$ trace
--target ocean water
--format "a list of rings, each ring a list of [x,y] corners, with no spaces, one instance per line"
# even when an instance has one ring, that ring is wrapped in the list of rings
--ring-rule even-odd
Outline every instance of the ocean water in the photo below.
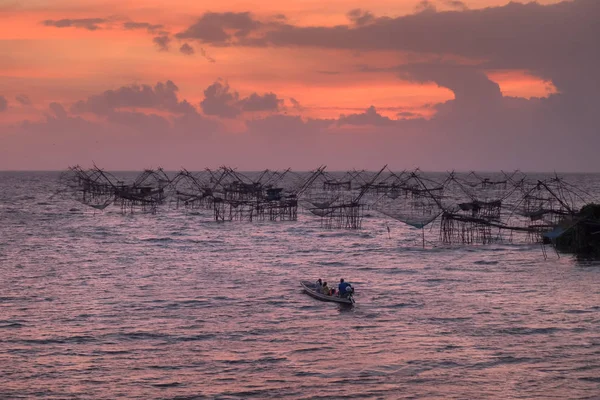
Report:
[[[427,233],[428,244],[422,249],[420,231],[371,212],[359,231],[322,229],[318,219],[300,211],[296,222],[214,222],[209,212],[166,209],[154,214],[121,214],[117,207],[99,211],[55,196],[58,173],[2,172],[0,176],[0,398],[97,399],[316,399],[339,398],[368,399],[600,399],[600,264],[557,254],[549,247],[545,259],[540,245],[513,244],[443,247],[432,244],[437,233]],[[299,280],[320,278],[335,284],[342,276],[356,287],[356,305],[352,308],[316,301],[300,291]],[[587,189],[598,193],[600,175],[576,176]]]

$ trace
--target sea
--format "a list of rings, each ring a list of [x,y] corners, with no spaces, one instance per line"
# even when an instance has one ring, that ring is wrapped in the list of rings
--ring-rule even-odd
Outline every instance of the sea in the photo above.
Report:
[[[435,232],[426,231],[424,247],[420,230],[374,212],[367,212],[360,230],[324,229],[318,218],[300,209],[297,221],[215,222],[210,212],[165,207],[156,213],[123,213],[117,206],[99,210],[57,195],[59,172],[0,172],[0,399],[558,399],[600,399],[600,262],[580,260],[539,244],[502,242],[484,245],[440,246]],[[302,292],[299,281],[321,279],[334,286],[342,277],[356,289],[354,308],[315,300]],[[600,174],[570,176],[600,199]]]

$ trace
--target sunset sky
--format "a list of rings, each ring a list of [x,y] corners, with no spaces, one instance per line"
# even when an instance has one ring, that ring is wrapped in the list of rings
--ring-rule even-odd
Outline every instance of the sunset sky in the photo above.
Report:
[[[135,170],[158,167],[193,170],[227,165],[244,170],[277,169],[312,169],[324,164],[330,169],[375,169],[387,163],[392,169],[457,170],[499,170],[600,172],[600,79],[600,0],[522,2],[499,0],[372,0],[208,1],[108,0],[0,0],[0,170],[61,170],[75,163],[88,168],[92,163],[109,170]]]

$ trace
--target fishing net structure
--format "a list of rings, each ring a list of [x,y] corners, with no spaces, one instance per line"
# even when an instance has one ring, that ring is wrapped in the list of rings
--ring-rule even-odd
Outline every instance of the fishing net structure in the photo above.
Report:
[[[362,170],[327,172],[325,166],[306,172],[268,170],[242,173],[227,166],[195,172],[183,169],[169,177],[162,169],[147,170],[128,180],[117,177],[95,166],[87,171],[75,165],[60,175],[61,194],[101,211],[111,205],[120,207],[122,212],[147,211],[154,213],[169,200],[177,208],[205,210],[217,221],[297,221],[299,207],[305,209],[307,214],[319,219],[322,227],[328,229],[361,229],[365,210],[371,210],[415,228],[421,229],[425,244],[424,228],[439,229],[437,240],[444,244],[485,244],[502,241],[540,241],[564,231],[564,221],[574,218],[581,206],[593,202],[593,197],[557,175],[530,177],[518,171],[510,173],[426,173],[419,170],[392,171],[385,167],[376,172]]]
[[[446,177],[442,184],[444,191],[440,224],[440,239],[442,243],[449,244],[457,243],[466,244],[474,243],[485,244],[502,240],[503,229],[510,228],[506,223],[506,212],[502,213],[510,203],[506,201],[517,192],[518,186],[511,184],[519,172],[508,175],[502,172],[500,176],[486,176],[472,172],[468,174],[458,174],[452,171]]]
[[[221,167],[215,171],[208,169],[200,173],[193,174],[186,170],[180,171],[173,180],[176,182],[177,204],[190,208],[202,208],[212,210],[215,221],[222,221],[243,220],[247,221],[260,220],[296,220],[298,204],[297,199],[297,192],[300,188],[294,179],[285,179],[290,170],[280,171],[267,170],[257,173],[243,174],[229,167]]]
[[[194,173],[190,172],[183,168],[173,179],[173,183],[175,188],[175,198],[176,208],[184,207],[188,209],[212,209],[213,203],[213,196],[214,182],[210,181],[211,175],[206,171]]]
[[[361,201],[370,188],[386,167],[372,176],[368,173],[355,171],[346,173],[339,177],[325,172],[325,167],[314,170],[303,189],[301,200],[304,207],[311,213],[321,218],[321,226],[325,228],[348,229],[360,229],[364,215],[364,210],[368,203]]]
[[[372,193],[380,196],[375,199],[371,208],[387,216],[411,226],[421,229],[433,222],[440,214],[442,210],[442,201],[443,188],[440,183],[421,174],[419,170],[409,172],[405,171],[397,174],[390,171],[386,179],[381,181],[372,188]]]
[[[581,191],[558,176],[541,180],[532,180],[520,172],[493,174],[486,175],[473,172],[467,174],[451,172],[444,175],[426,174],[417,170],[398,174],[390,173],[389,177],[374,187],[376,193],[383,193],[374,203],[372,207],[383,214],[414,227],[422,229],[430,224],[439,226],[439,241],[444,244],[487,244],[495,242],[534,242],[543,240],[543,236],[556,229],[560,221],[575,214],[580,206],[592,200],[591,196]]]
[[[59,185],[61,189],[56,193],[64,196],[96,209],[104,209],[114,202],[116,189],[117,178],[111,174],[103,171],[96,167],[88,170],[84,170],[78,166],[73,166],[59,176]]]
[[[78,166],[71,167],[59,177],[59,183],[62,187],[61,193],[70,195],[74,199],[86,205],[96,209],[102,210],[112,204],[120,206],[123,212],[132,212],[136,210],[156,212],[158,206],[163,204],[169,195],[169,191],[171,187],[171,181],[162,169],[154,170],[145,170],[132,181],[127,183],[123,180],[120,180],[113,175],[95,166],[91,169],[85,170]]]
[[[543,236],[557,230],[561,222],[574,219],[583,205],[594,202],[593,196],[587,192],[576,187],[556,174],[554,177],[534,180],[523,180],[518,184],[519,195],[515,197],[511,208],[512,212],[508,217],[508,225],[524,228],[533,237]]]

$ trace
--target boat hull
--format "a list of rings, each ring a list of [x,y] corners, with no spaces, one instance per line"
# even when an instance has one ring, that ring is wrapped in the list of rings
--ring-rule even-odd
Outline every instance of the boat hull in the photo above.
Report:
[[[300,281],[301,285],[305,293],[316,299],[323,301],[332,302],[340,304],[345,304],[350,305],[354,304],[353,299],[349,298],[342,298],[335,296],[330,296],[326,295],[316,292],[314,283],[307,281]]]

